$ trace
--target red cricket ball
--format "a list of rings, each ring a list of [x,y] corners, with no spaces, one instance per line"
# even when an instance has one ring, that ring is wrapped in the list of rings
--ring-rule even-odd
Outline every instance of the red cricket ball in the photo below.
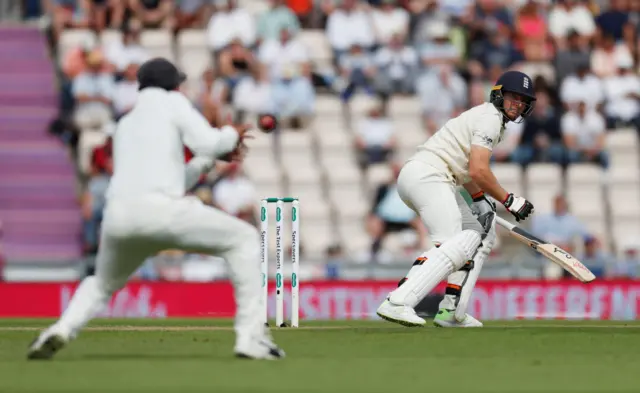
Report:
[[[277,125],[277,120],[275,116],[269,114],[266,114],[259,116],[258,123],[259,129],[264,132],[267,133],[271,132],[276,129]]]

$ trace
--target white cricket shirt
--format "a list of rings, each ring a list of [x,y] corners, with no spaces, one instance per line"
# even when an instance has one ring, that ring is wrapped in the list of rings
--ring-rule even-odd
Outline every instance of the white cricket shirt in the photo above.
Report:
[[[173,197],[183,197],[185,193],[185,165],[184,148],[185,144],[197,156],[213,160],[226,154],[234,149],[238,140],[238,133],[232,127],[212,128],[204,117],[198,112],[184,95],[178,92],[170,92],[157,88],[145,88],[139,94],[134,108],[119,121],[113,140],[113,151],[114,171],[107,195],[108,199],[130,198],[150,194],[161,194]]]
[[[457,117],[450,120],[422,145],[418,146],[417,151],[409,160],[418,160],[444,170],[457,185],[465,184],[471,180],[468,172],[469,166],[469,158],[472,145],[477,145],[492,150],[499,143],[503,136],[505,128],[503,121],[503,115],[490,103],[483,103],[464,112]]]

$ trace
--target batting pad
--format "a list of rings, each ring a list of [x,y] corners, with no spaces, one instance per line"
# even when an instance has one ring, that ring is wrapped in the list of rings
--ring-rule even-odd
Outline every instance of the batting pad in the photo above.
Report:
[[[491,251],[495,244],[496,238],[496,232],[495,225],[493,225],[477,251],[473,259],[474,263],[474,267],[468,274],[467,280],[462,288],[460,295],[460,299],[456,308],[455,315],[456,320],[463,321],[466,315],[468,304],[484,263],[488,258]]]
[[[480,244],[481,240],[480,234],[471,230],[465,230],[444,243],[438,248],[433,248],[425,254],[426,261],[418,267],[414,269],[415,271],[404,283],[390,294],[389,302],[399,305],[405,305],[413,308],[444,279],[454,271],[459,269],[467,260],[471,259],[476,250]]]
[[[446,242],[437,249],[440,250],[451,260],[454,265],[454,270],[460,269],[467,261],[472,259],[482,241],[481,236],[479,233],[473,230],[464,230]]]

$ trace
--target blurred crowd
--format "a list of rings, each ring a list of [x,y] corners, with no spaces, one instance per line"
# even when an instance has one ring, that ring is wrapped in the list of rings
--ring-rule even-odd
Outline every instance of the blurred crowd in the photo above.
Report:
[[[373,164],[388,164],[392,173],[397,173],[398,165],[394,158],[397,140],[403,136],[390,119],[388,98],[398,95],[416,97],[420,105],[420,122],[428,139],[443,123],[470,107],[486,101],[494,81],[505,70],[516,68],[533,76],[538,99],[533,115],[521,124],[509,124],[505,140],[494,152],[496,162],[513,162],[525,166],[533,162],[553,162],[565,166],[575,162],[594,162],[606,168],[610,164],[604,142],[605,134],[621,127],[640,127],[640,78],[638,74],[640,34],[640,1],[550,0],[268,0],[261,11],[252,13],[233,0],[41,0],[54,42],[66,28],[115,29],[122,32],[122,39],[105,45],[91,38],[58,60],[62,74],[61,115],[50,129],[73,147],[86,185],[82,205],[87,253],[95,253],[105,191],[112,170],[110,137],[116,121],[130,110],[137,96],[136,70],[152,54],[139,42],[142,29],[164,29],[176,34],[185,29],[205,29],[212,62],[195,88],[185,86],[185,91],[213,126],[221,124],[231,115],[235,121],[246,120],[248,115],[275,113],[286,127],[302,130],[313,116],[317,94],[333,94],[341,99],[347,114],[353,97],[359,93],[377,98],[378,104],[353,123],[354,147],[363,171]],[[239,164],[227,164],[214,175],[203,178],[193,194],[210,204],[254,223],[256,192]],[[378,253],[381,240],[387,233],[408,228],[416,229],[418,235],[407,239],[407,248],[414,250],[424,247],[425,233],[414,214],[400,201],[392,179],[378,188],[365,226],[372,239],[371,256]],[[331,48],[332,60],[328,67],[312,62],[314,47],[299,37],[303,29],[322,29]],[[338,244],[327,249],[327,258],[335,258],[341,252]],[[580,233],[591,251],[592,235]],[[550,220],[539,228],[556,228]],[[617,268],[606,274],[618,274],[626,269]]]
[[[609,163],[603,140],[606,132],[622,127],[640,127],[640,78],[638,74],[638,57],[640,1],[612,0],[609,8],[601,9],[597,2],[574,0],[546,1],[538,0],[516,1],[480,0],[476,2],[452,1],[409,2],[407,10],[392,1],[382,1],[379,10],[347,0],[328,17],[327,33],[335,53],[340,72],[348,81],[341,95],[346,100],[356,87],[380,95],[383,100],[391,94],[417,94],[421,104],[424,126],[428,134],[435,132],[447,120],[470,107],[486,101],[490,88],[501,73],[515,67],[534,76],[538,100],[534,114],[522,124],[509,124],[506,140],[497,149],[493,158],[500,162],[515,162],[525,166],[532,162],[553,162],[563,165],[575,162],[596,162],[606,168]],[[390,132],[383,141],[380,125],[372,134],[369,145],[378,148],[382,139],[385,153],[393,143]],[[368,153],[374,160],[382,155]]]

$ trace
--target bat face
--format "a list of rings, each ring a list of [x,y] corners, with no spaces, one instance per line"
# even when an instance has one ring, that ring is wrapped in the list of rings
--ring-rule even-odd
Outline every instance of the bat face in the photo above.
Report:
[[[517,239],[527,244],[533,249],[540,253],[553,262],[559,265],[570,273],[581,282],[586,283],[592,282],[596,279],[595,275],[583,264],[576,258],[564,250],[554,244],[545,242],[544,240],[540,239],[520,228],[515,227],[510,233]]]
[[[555,263],[561,266],[579,280],[584,283],[587,283],[595,280],[595,275],[583,264],[577,259],[567,252],[558,247],[553,244],[538,244],[536,247],[538,252],[539,252]]]

